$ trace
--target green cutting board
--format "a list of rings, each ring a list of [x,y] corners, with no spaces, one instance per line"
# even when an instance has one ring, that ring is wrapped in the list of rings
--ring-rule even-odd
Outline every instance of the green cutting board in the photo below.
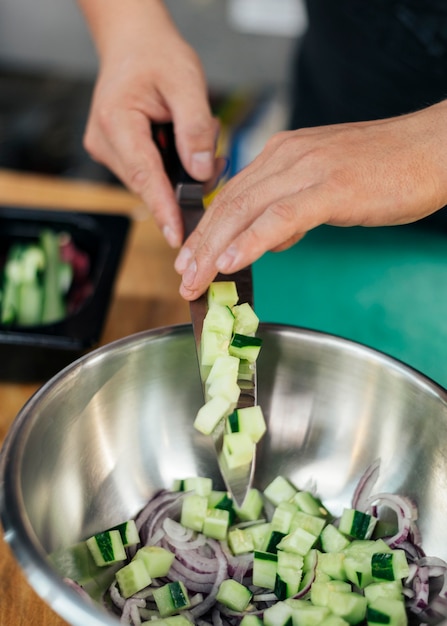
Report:
[[[256,311],[262,321],[289,324],[319,330],[357,341],[384,352],[409,364],[447,388],[447,231],[412,225],[400,227],[370,228],[339,228],[322,226],[307,234],[303,240],[287,251],[279,253],[268,253],[254,264],[255,297]]]

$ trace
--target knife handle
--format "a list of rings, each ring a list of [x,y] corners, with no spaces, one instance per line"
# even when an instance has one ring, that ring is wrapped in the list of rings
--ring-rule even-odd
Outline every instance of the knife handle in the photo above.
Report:
[[[173,124],[169,121],[168,123],[156,124],[152,124],[152,133],[153,139],[159,150],[162,158],[165,170],[171,183],[174,188],[181,183],[199,183],[187,173],[182,164],[176,148]]]

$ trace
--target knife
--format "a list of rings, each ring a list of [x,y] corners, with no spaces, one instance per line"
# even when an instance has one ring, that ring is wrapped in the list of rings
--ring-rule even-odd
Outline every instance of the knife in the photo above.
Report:
[[[184,169],[176,150],[172,123],[164,124],[154,125],[152,130],[154,140],[160,151],[166,172],[175,190],[177,199],[182,212],[184,224],[184,240],[188,237],[196,227],[204,213],[203,196],[203,184],[190,177]],[[226,487],[235,504],[240,507],[243,503],[252,483],[255,467],[255,451],[251,463],[235,468],[229,468],[222,453],[224,428],[222,423],[213,433],[213,439],[220,471]],[[208,372],[200,368],[200,348],[203,323],[208,310],[206,293],[190,303],[190,311],[203,390],[205,399],[205,382]],[[251,265],[239,271],[228,275],[218,274],[214,281],[235,281],[240,303],[248,302],[253,308],[253,282]],[[257,405],[257,385],[256,364],[252,364],[248,376],[246,370],[237,381],[241,391],[237,408],[243,408]]]

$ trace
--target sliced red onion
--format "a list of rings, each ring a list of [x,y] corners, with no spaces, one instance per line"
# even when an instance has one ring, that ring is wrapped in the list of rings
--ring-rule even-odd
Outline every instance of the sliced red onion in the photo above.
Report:
[[[363,474],[360,479],[354,492],[352,500],[352,508],[356,509],[360,511],[364,511],[368,504],[368,499],[372,492],[373,487],[377,481],[380,470],[380,459],[376,459],[367,469]]]
[[[218,567],[212,588],[207,598],[200,604],[192,609],[191,612],[194,618],[202,616],[209,611],[214,604],[219,587],[223,580],[227,577],[228,573],[227,561],[224,554],[221,546],[218,541],[210,539],[209,542],[210,546],[214,549],[217,561],[218,561]]]

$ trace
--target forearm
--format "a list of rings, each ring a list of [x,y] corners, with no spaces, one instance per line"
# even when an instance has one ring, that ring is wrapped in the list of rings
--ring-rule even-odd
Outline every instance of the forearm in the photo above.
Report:
[[[162,39],[165,34],[175,32],[176,28],[169,13],[162,0],[111,0],[77,0],[80,8],[83,13],[94,41],[100,60],[105,57],[113,59],[116,48],[116,42],[125,40],[129,37],[131,41],[136,39],[140,30],[144,31],[145,37],[149,30],[156,37]]]

